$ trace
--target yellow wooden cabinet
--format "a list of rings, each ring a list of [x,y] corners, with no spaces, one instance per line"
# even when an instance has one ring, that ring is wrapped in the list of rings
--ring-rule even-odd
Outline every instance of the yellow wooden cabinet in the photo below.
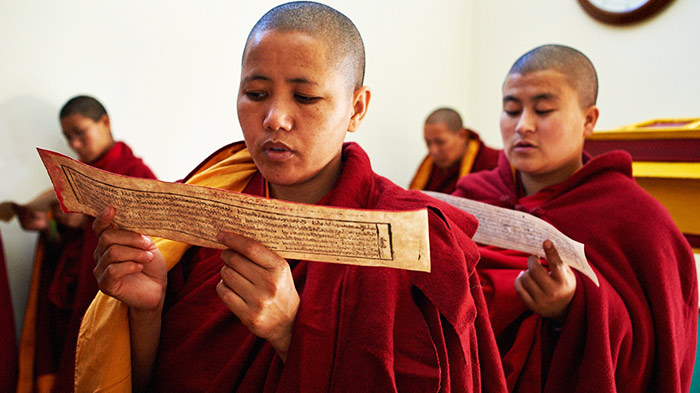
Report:
[[[627,150],[633,157],[633,174],[637,182],[667,208],[677,225],[687,238],[696,253],[700,253],[700,118],[687,118],[685,119],[657,119],[631,125],[608,131],[597,131],[586,140],[585,149],[594,156],[612,150]]]

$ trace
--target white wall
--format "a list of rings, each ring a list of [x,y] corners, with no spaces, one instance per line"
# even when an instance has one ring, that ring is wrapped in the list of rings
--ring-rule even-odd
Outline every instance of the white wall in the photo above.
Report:
[[[163,180],[179,179],[216,147],[242,138],[236,117],[235,104],[242,48],[249,29],[265,11],[280,2],[267,0],[251,1],[210,0],[200,1],[73,0],[65,3],[46,0],[2,0],[0,8],[0,199],[23,202],[50,185],[34,149],[38,146],[70,154],[60,134],[56,112],[69,97],[82,93],[97,96],[110,112],[114,137],[127,141]],[[481,132],[489,143],[499,147],[500,86],[505,73],[517,56],[540,43],[557,42],[579,47],[597,64],[601,80],[601,126],[609,128],[657,117],[699,115],[696,89],[700,84],[698,42],[700,35],[700,1],[678,0],[658,18],[634,27],[614,29],[591,20],[574,1],[534,0],[453,0],[417,1],[335,0],[327,2],[352,18],[365,38],[368,59],[366,83],[374,90],[369,113],[360,131],[348,138],[359,141],[371,156],[375,170],[405,187],[425,152],[422,140],[422,121],[434,107],[450,105],[461,111],[467,125]],[[36,236],[23,232],[15,221],[0,224],[7,259],[18,327],[22,319]]]
[[[104,103],[111,117],[114,137],[128,142],[162,180],[179,179],[215,149],[231,141],[242,139],[235,110],[242,49],[248,31],[261,15],[279,1],[244,2],[224,0],[189,1],[73,0],[68,3],[45,0],[3,0],[0,4],[0,162],[0,200],[26,201],[50,184],[34,149],[38,146],[73,155],[62,140],[56,112],[68,98],[81,93],[93,95]],[[363,143],[375,161],[377,170],[405,186],[424,152],[421,121],[436,106],[452,104],[466,109],[468,68],[469,27],[462,22],[468,8],[461,1],[393,2],[337,0],[328,2],[352,18],[365,38],[368,61],[366,82],[374,90],[369,114],[361,130],[349,138]],[[0,224],[5,247],[18,327],[23,316],[36,236],[20,230],[16,221]],[[439,64],[431,58],[443,58]]]
[[[598,104],[601,112],[597,129],[605,130],[656,118],[672,117],[700,117],[700,98],[697,93],[700,82],[700,24],[700,0],[675,0],[663,12],[652,19],[632,26],[616,27],[603,24],[587,16],[575,0],[560,1],[546,0],[517,1],[513,0],[473,0],[473,12],[469,18],[473,43],[472,51],[468,54],[472,71],[469,77],[470,104],[464,117],[483,133],[486,141],[502,147],[498,125],[501,97],[500,88],[506,73],[517,58],[530,49],[545,43],[565,44],[579,49],[592,60],[597,69],[600,84]]]

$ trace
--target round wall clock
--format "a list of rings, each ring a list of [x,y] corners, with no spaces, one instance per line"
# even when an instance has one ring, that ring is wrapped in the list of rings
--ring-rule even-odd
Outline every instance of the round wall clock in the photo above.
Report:
[[[662,10],[671,0],[578,0],[585,11],[594,18],[604,23],[620,25],[634,23],[650,17]]]

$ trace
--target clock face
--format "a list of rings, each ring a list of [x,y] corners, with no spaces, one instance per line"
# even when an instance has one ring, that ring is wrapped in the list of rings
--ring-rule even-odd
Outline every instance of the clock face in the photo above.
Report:
[[[604,11],[615,13],[624,13],[632,11],[637,9],[650,1],[648,0],[589,0],[590,3],[595,6]]]
[[[594,18],[605,23],[620,25],[634,23],[648,18],[660,12],[671,0],[578,0],[585,11]]]

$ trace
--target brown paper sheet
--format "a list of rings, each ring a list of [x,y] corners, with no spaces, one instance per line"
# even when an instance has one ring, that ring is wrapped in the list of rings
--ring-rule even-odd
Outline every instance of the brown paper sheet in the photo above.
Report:
[[[599,282],[595,273],[586,260],[583,244],[566,236],[550,224],[543,220],[524,212],[498,207],[484,203],[446,194],[428,191],[423,192],[429,195],[446,202],[472,214],[478,219],[479,225],[473,238],[475,242],[502,248],[524,252],[544,258],[545,256],[542,244],[544,240],[549,239],[554,243],[563,262],[587,276],[599,287]]]
[[[256,239],[284,258],[368,266],[378,266],[430,272],[430,255],[427,210],[392,212],[335,208],[287,202],[199,186],[122,176],[100,170],[55,152],[37,149],[54,184],[54,189],[64,211],[84,213],[94,217],[108,205],[116,208],[114,223],[122,228],[151,236],[156,236],[203,247],[226,248],[214,239],[220,231],[234,232]]]

